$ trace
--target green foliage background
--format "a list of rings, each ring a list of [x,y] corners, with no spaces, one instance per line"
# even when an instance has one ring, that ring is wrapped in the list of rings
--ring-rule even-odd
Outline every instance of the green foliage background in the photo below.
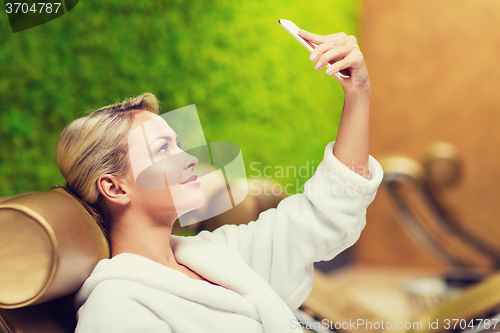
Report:
[[[301,28],[323,35],[340,31],[355,35],[359,2],[352,0],[309,1],[288,0],[266,1],[220,1],[204,0],[182,1],[82,0],[73,10],[55,20],[38,27],[12,34],[6,14],[2,9],[0,18],[0,197],[21,192],[48,190],[52,185],[65,183],[55,163],[54,148],[59,134],[68,123],[92,110],[143,92],[153,92],[162,102],[162,112],[196,103],[207,141],[227,141],[236,143],[241,147],[249,177],[254,176],[265,166],[317,166],[322,158],[325,145],[335,139],[343,98],[341,86],[335,79],[315,70],[308,58],[309,53],[276,23],[279,18],[291,19]],[[285,175],[277,180],[285,184],[297,181]],[[298,180],[301,185],[310,175]]]

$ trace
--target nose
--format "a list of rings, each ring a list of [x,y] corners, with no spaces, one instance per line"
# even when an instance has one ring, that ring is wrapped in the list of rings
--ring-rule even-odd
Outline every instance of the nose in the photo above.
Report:
[[[199,162],[197,158],[194,156],[187,153],[183,153],[185,154],[183,168],[186,170],[190,168],[194,168],[198,163]]]

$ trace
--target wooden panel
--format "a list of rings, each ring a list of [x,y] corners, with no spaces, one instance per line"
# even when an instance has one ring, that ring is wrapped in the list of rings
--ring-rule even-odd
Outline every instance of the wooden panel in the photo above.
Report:
[[[362,22],[361,45],[370,73],[373,89],[371,125],[371,154],[379,159],[389,155],[401,155],[420,160],[428,146],[437,141],[446,141],[457,147],[464,160],[465,174],[460,184],[444,193],[443,198],[472,233],[479,235],[489,244],[496,247],[500,232],[498,217],[500,213],[500,181],[498,145],[500,141],[500,95],[497,91],[500,87],[500,0],[365,0]],[[367,263],[437,267],[443,264],[415,245],[404,232],[398,223],[394,208],[385,190],[381,189],[378,196],[368,211],[368,225],[356,247],[356,261]]]

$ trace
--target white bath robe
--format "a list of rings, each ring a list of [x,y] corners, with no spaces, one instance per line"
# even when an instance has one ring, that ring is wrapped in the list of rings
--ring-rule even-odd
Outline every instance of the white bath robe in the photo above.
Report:
[[[159,332],[195,333],[202,332],[227,333],[266,332],[270,333],[301,332],[292,311],[298,308],[308,296],[313,286],[313,262],[329,260],[355,243],[365,225],[367,208],[374,198],[383,174],[378,162],[370,155],[368,180],[356,174],[336,159],[332,153],[333,141],[325,149],[324,158],[313,177],[306,182],[303,194],[296,194],[285,199],[275,208],[261,213],[258,219],[245,225],[225,225],[212,232],[204,231],[195,236],[184,237],[172,235],[171,244],[176,260],[218,285],[191,278],[178,271],[138,255],[126,253],[100,261],[75,297],[75,305],[79,307],[77,333],[114,332],[118,333]]]

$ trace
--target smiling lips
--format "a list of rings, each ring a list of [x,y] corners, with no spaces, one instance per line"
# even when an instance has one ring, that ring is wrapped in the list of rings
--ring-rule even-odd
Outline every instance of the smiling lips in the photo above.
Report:
[[[193,182],[195,182],[197,179],[197,175],[194,175],[188,178],[188,179],[181,183],[181,185],[183,184],[187,184]]]

